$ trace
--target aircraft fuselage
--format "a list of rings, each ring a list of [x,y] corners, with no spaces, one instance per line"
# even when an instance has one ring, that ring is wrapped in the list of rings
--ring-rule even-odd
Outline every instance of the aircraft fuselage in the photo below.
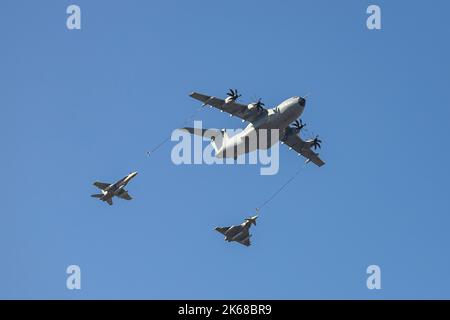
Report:
[[[304,110],[305,105],[303,99],[299,97],[293,97],[284,101],[276,107],[268,110],[267,114],[250,124],[241,132],[224,140],[222,145],[216,154],[216,157],[223,158],[236,157],[242,154],[251,152],[257,149],[268,149],[280,140],[280,132],[286,128],[294,121],[300,117]],[[277,135],[273,134],[272,129],[277,129]]]
[[[115,183],[109,186],[104,190],[102,190],[103,195],[100,199],[104,201],[106,201],[120,194],[131,179],[133,179],[137,174],[137,172],[133,172],[121,179]]]

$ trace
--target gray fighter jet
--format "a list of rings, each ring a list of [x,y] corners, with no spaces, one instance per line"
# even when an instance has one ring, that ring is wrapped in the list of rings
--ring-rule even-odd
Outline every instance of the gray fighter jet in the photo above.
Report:
[[[248,232],[252,224],[256,225],[256,219],[259,217],[256,214],[255,216],[248,218],[241,224],[236,226],[224,227],[216,227],[215,230],[225,235],[225,241],[232,242],[230,241],[235,241],[246,246],[251,246],[250,240],[251,234]]]
[[[103,192],[100,194],[92,194],[91,197],[98,198],[103,201],[107,202],[109,205],[113,205],[112,198],[116,196],[125,200],[131,200],[132,198],[124,188],[132,178],[134,178],[137,174],[137,172],[133,172],[113,184],[100,182],[94,182],[94,186],[100,189]]]

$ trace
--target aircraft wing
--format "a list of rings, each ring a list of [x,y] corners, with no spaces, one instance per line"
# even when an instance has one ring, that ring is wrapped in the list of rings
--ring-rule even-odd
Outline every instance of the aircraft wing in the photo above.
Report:
[[[124,191],[119,194],[117,196],[122,199],[127,200],[132,200],[132,198],[128,193],[127,191]]]
[[[239,243],[244,245],[248,247],[249,246],[251,245],[250,239],[248,237],[247,239],[243,241],[239,241]]]
[[[113,203],[112,198],[107,199],[106,201],[110,206],[114,204]]]
[[[103,190],[104,190],[111,185],[110,183],[96,182],[94,182],[94,186],[95,186],[100,189]]]
[[[259,110],[256,108],[249,110],[247,105],[246,105],[233,101],[225,104],[225,100],[195,92],[194,92],[189,95],[193,98],[200,101],[205,105],[209,105],[218,109],[222,112],[224,111],[245,121],[252,122],[256,120],[262,114],[267,114],[267,109]]]
[[[249,233],[249,229],[247,228],[243,230],[243,231],[239,236],[239,238],[243,240],[238,240],[237,241],[237,242],[248,247],[249,246],[251,245],[250,240],[251,235]]]
[[[230,228],[231,227],[216,227],[215,230],[225,235],[226,233]]]
[[[309,143],[301,139],[300,136],[296,135],[290,135],[284,142],[284,143],[297,152],[315,164],[320,167],[324,165],[325,163],[319,156],[318,154],[311,150],[311,147]]]

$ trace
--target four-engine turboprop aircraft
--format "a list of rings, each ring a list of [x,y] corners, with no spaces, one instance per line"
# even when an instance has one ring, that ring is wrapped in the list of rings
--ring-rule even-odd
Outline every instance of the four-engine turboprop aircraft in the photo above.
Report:
[[[90,197],[100,198],[99,199],[106,202],[110,205],[113,205],[112,198],[116,196],[125,200],[131,200],[132,198],[124,188],[128,183],[132,179],[137,175],[137,172],[133,172],[113,184],[100,182],[94,182],[94,186],[102,190],[102,194],[94,194]]]
[[[264,104],[260,99],[256,102],[247,105],[236,102],[241,96],[236,89],[230,89],[227,99],[222,99],[194,92],[190,94],[191,97],[202,102],[204,106],[208,105],[230,114],[230,116],[235,116],[241,118],[243,122],[249,122],[248,126],[241,132],[231,137],[228,136],[225,130],[218,130],[198,129],[186,127],[181,129],[189,132],[193,134],[204,136],[210,138],[216,153],[216,157],[221,158],[232,157],[236,159],[239,155],[251,152],[257,149],[262,149],[269,148],[279,141],[303,156],[307,159],[306,162],[310,161],[319,166],[326,164],[313,149],[321,148],[321,141],[317,135],[314,139],[302,140],[299,134],[306,125],[301,121],[296,120],[302,115],[307,101],[304,97],[294,96],[284,101],[274,108],[270,109],[265,109]],[[278,137],[274,137],[271,129],[278,130]],[[261,137],[264,132],[265,143],[262,143]],[[253,138],[256,137],[256,143],[252,143]],[[263,131],[260,129],[267,129]]]

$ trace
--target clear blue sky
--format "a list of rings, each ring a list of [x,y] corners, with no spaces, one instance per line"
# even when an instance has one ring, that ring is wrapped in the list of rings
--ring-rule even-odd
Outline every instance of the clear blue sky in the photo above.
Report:
[[[448,147],[450,110],[449,86],[450,80],[449,1],[225,1],[0,1],[0,75],[2,199],[0,206],[0,298],[190,298],[263,299],[338,298],[450,298],[450,217],[448,189],[450,153]],[[324,141],[321,154],[327,163],[322,169],[310,165],[264,209],[254,230],[251,248],[226,243],[213,227],[239,223],[289,178],[303,160],[282,146],[280,173],[274,176],[259,176],[259,166],[174,166],[169,157],[174,143],[168,143],[150,158],[145,155],[200,105],[187,95],[194,90],[222,97],[230,86],[242,90],[244,102],[260,96],[270,107],[293,95],[312,94],[302,118]],[[128,188],[135,199],[129,202],[117,200],[113,207],[92,198],[94,180],[113,181],[135,169],[140,173]],[[209,108],[197,116],[207,127],[234,128],[243,124]],[[366,27],[366,7],[373,2],[382,7],[382,31],[369,31]],[[82,271],[82,291],[68,291],[65,286],[67,265],[78,264]],[[66,6],[75,3],[82,9],[82,31],[69,31],[66,27]],[[382,291],[366,289],[366,268],[375,263],[382,269]]]

